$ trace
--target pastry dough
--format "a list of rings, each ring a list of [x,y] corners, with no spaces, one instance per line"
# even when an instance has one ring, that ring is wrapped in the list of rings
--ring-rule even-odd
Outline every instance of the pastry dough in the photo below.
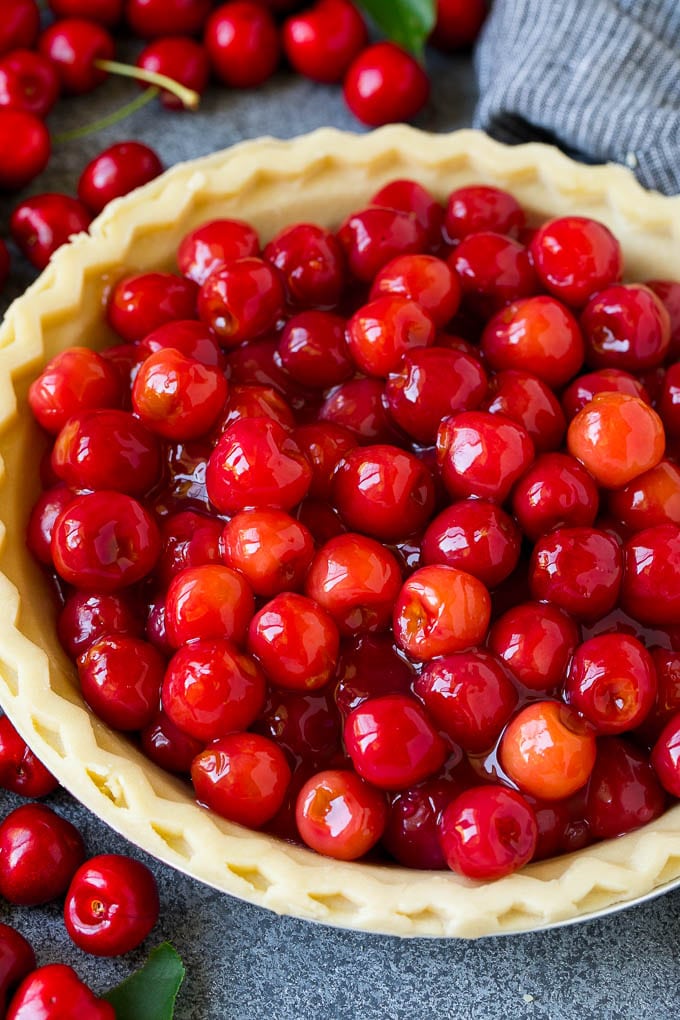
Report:
[[[339,926],[409,936],[476,936],[533,929],[590,916],[617,904],[630,903],[680,882],[680,804],[643,829],[566,856],[538,863],[494,883],[475,883],[450,873],[410,871],[400,867],[334,861],[222,820],[196,805],[189,787],[149,762],[125,737],[109,730],[83,705],[72,665],[57,643],[49,585],[25,547],[24,534],[29,509],[39,490],[38,467],[43,441],[26,407],[26,388],[44,362],[66,346],[82,343],[100,347],[113,339],[101,315],[102,299],[111,282],[126,272],[173,267],[177,245],[186,232],[212,217],[237,217],[250,221],[266,240],[286,224],[307,220],[333,227],[388,181],[405,176],[421,182],[442,200],[454,188],[477,181],[510,189],[535,221],[554,215],[584,214],[604,220],[621,240],[630,278],[680,278],[680,200],[645,192],[624,168],[579,166],[551,147],[535,144],[507,148],[474,131],[432,136],[399,125],[358,137],[327,129],[290,141],[258,140],[178,166],[136,192],[111,204],[90,228],[57,253],[39,279],[12,305],[0,330],[0,426],[2,544],[0,586],[0,702],[27,741],[65,787],[98,816],[149,853],[196,878],[243,899],[276,911]]]

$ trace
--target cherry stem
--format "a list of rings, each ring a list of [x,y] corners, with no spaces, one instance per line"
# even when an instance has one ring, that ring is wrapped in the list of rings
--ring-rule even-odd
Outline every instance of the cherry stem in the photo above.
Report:
[[[100,59],[94,61],[94,66],[106,72],[144,82],[156,87],[170,92],[178,98],[187,109],[196,109],[201,101],[198,93],[184,86],[166,75],[115,61]]]
[[[60,133],[53,137],[53,143],[58,144],[65,143],[85,137],[112,126],[131,115],[151,102],[159,93],[159,88],[150,88],[132,101],[121,107],[112,113],[96,121],[91,122],[78,128]]]

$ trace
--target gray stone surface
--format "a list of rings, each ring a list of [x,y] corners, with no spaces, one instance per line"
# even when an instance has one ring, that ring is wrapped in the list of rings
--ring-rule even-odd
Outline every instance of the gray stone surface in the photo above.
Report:
[[[312,1016],[332,1020],[481,1020],[560,1020],[600,1018],[666,1020],[677,1016],[680,999],[678,948],[680,941],[680,891],[602,920],[548,932],[483,941],[406,940],[346,932],[281,917],[231,899],[145,858],[156,873],[161,887],[162,912],[159,924],[143,950],[119,960],[96,960],[76,950],[65,935],[58,906],[19,911],[0,904],[0,916],[23,931],[34,942],[40,962],[69,962],[98,991],[114,985],[142,960],[150,946],[171,938],[185,960],[188,974],[177,1009],[177,1020],[299,1020]],[[85,160],[113,141],[133,136],[156,147],[167,165],[264,133],[287,137],[327,124],[357,129],[337,89],[317,86],[282,74],[257,93],[212,92],[196,115],[170,115],[148,107],[131,122],[81,142],[60,147],[34,190],[72,190]],[[432,104],[419,124],[440,132],[469,124],[474,98],[473,80],[467,60],[432,60],[436,84]],[[65,103],[53,121],[56,131],[102,115],[134,95],[134,86],[110,83],[93,96]],[[121,851],[143,857],[62,792],[50,802],[81,828],[91,852]],[[33,277],[29,267],[16,263],[14,294]],[[0,198],[0,229],[4,234],[12,200]],[[17,799],[0,792],[0,815],[19,803]]]

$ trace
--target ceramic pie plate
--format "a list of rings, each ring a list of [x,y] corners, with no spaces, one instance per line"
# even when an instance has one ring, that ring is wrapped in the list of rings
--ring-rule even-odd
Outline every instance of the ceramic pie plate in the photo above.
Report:
[[[74,669],[57,642],[53,601],[46,580],[26,550],[24,536],[29,509],[39,490],[38,467],[44,441],[29,416],[26,400],[27,385],[51,356],[69,345],[85,343],[99,348],[113,339],[101,317],[102,295],[124,272],[173,268],[177,245],[186,232],[212,217],[237,217],[251,221],[265,240],[289,223],[308,220],[334,227],[388,181],[405,176],[419,181],[442,200],[453,189],[476,181],[508,188],[537,221],[554,215],[585,214],[607,222],[622,242],[629,278],[680,278],[680,198],[666,198],[643,191],[628,172],[618,167],[584,167],[542,144],[505,147],[474,131],[432,136],[403,127],[389,127],[361,137],[325,129],[291,141],[257,140],[177,167],[131,195],[110,205],[91,227],[58,252],[42,275],[9,310],[0,330],[0,522],[0,703],[31,747],[73,795],[109,825],[156,858],[224,892],[278,912],[342,927],[406,936],[470,937],[533,930],[592,916],[663,891],[680,882],[680,804],[641,830],[534,866],[492,883],[470,882],[451,873],[410,871],[397,866],[336,862],[228,822],[195,805],[189,787],[152,764],[122,736],[110,730],[89,712],[81,697]]]

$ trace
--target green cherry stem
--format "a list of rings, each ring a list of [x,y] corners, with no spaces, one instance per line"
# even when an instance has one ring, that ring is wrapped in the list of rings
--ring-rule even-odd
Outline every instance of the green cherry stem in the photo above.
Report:
[[[150,88],[130,102],[104,117],[75,129],[56,134],[52,139],[55,144],[67,143],[85,137],[112,126],[126,118],[145,106],[159,94],[159,88]]]
[[[198,93],[182,85],[166,75],[115,61],[99,59],[94,61],[94,66],[106,72],[144,82],[161,89],[169,91],[179,98],[183,105],[189,109],[196,109],[201,101]]]

